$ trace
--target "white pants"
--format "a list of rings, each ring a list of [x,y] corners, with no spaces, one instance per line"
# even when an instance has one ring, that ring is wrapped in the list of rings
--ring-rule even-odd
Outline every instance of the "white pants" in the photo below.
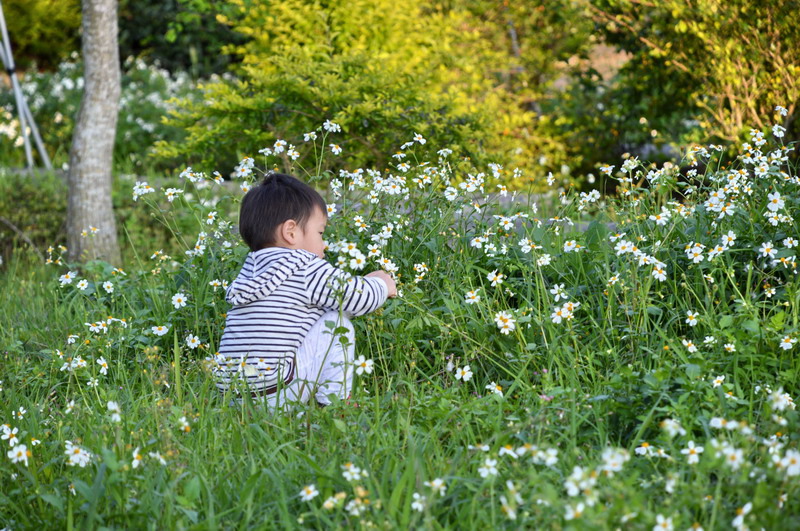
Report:
[[[264,397],[254,398],[254,401],[265,404],[272,410],[285,410],[290,408],[293,403],[306,403],[313,396],[319,404],[327,405],[331,403],[329,395],[335,395],[344,400],[350,395],[353,377],[354,345],[355,338],[352,323],[347,316],[338,312],[328,311],[311,328],[297,352],[295,377],[292,382],[275,393]],[[347,332],[334,334],[335,329],[345,327]],[[330,327],[326,322],[332,322],[334,326]]]

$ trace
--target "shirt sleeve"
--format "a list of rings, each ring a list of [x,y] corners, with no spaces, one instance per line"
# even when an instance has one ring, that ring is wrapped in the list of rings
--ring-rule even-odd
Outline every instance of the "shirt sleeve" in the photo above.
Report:
[[[341,310],[353,316],[361,316],[372,312],[379,308],[386,300],[388,296],[388,288],[382,279],[356,276],[335,267],[323,259],[317,258],[307,266],[306,275],[306,284],[309,295],[309,304],[327,310]]]

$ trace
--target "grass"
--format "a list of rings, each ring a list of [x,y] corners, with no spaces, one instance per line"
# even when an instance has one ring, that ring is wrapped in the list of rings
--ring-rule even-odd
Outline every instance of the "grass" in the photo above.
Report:
[[[393,234],[379,248],[395,264],[402,296],[357,322],[357,353],[375,361],[375,372],[357,377],[353,405],[337,401],[329,407],[299,406],[292,414],[274,415],[246,399],[240,406],[216,393],[210,371],[227,309],[223,291],[209,282],[233,279],[246,253],[224,215],[207,226],[207,212],[234,210],[240,195],[182,180],[187,193],[170,205],[154,193],[140,197],[141,208],[165,209],[163,223],[177,225],[182,212],[208,234],[194,243],[206,246],[201,254],[171,258],[138,248],[141,266],[121,273],[108,264],[42,266],[20,252],[2,271],[0,302],[2,352],[0,421],[29,451],[28,461],[0,458],[7,486],[0,493],[0,525],[7,527],[231,528],[236,527],[608,528],[731,527],[738,515],[750,527],[789,528],[796,519],[798,420],[791,398],[797,395],[800,366],[790,341],[798,335],[798,296],[793,247],[781,242],[796,235],[797,189],[792,166],[776,159],[759,178],[740,160],[723,170],[716,156],[695,149],[686,160],[701,159],[711,169],[694,178],[667,166],[648,178],[649,167],[625,162],[618,196],[596,200],[568,188],[544,216],[527,200],[503,206],[486,193],[500,176],[479,184],[475,172],[443,160],[423,166],[422,157],[436,158],[418,145],[413,170],[394,183],[408,189],[397,195],[378,189],[379,203],[368,202],[374,176],[342,175],[340,188],[330,176],[316,170],[305,179],[325,186],[338,208],[330,223],[330,260],[336,262],[341,240],[356,243],[362,253],[391,222]],[[725,185],[736,214],[720,219],[707,199]],[[784,220],[773,226],[764,215],[775,191],[782,195]],[[66,440],[92,454],[87,466],[69,465]],[[709,261],[709,253],[730,230],[737,240]],[[179,291],[188,297],[187,307],[174,309],[170,298]],[[697,464],[687,462],[691,444],[704,448]],[[202,347],[191,350],[184,340],[189,333],[201,337]],[[351,218],[362,214],[370,229],[360,233]],[[651,219],[664,207],[671,213],[664,226]],[[769,240],[778,251],[770,260],[759,249]],[[456,371],[469,364],[473,377],[457,381]],[[92,334],[87,325],[103,321],[109,331]],[[702,243],[700,262],[689,256],[693,243]],[[61,287],[59,277],[71,269],[78,276]],[[746,168],[749,175],[730,180],[731,168]],[[477,290],[480,301],[467,305],[465,293]],[[161,324],[171,327],[164,337],[150,331]],[[119,404],[120,420],[115,422],[109,401]],[[501,285],[490,286],[497,272],[505,276]],[[624,240],[639,252],[619,251]],[[87,290],[76,289],[78,278],[88,280]],[[305,488],[319,495],[303,500]],[[112,294],[100,286],[113,281]]]

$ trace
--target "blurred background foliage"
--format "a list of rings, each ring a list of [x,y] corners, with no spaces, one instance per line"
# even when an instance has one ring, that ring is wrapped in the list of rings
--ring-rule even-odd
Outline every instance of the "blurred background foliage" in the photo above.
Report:
[[[81,25],[81,15],[80,0],[3,0],[2,6],[9,36],[12,44],[12,51],[17,69],[23,71],[33,68],[54,69],[73,52],[80,48],[79,29]]]
[[[766,130],[775,123],[774,106],[788,107],[786,142],[797,138],[796,108],[800,95],[800,31],[791,0],[746,1],[616,0],[534,0],[527,2],[484,0],[349,0],[120,0],[120,47],[125,73],[116,158],[120,171],[143,173],[180,169],[186,165],[227,173],[238,159],[283,138],[297,146],[302,160],[310,146],[301,137],[328,118],[343,125],[343,153],[332,166],[391,168],[391,154],[416,131],[426,136],[430,150],[450,147],[479,166],[491,162],[522,168],[530,179],[552,171],[565,183],[602,187],[592,176],[600,163],[612,163],[625,152],[658,162],[674,158],[680,146],[690,142],[720,142],[744,139],[750,127]],[[81,87],[79,48],[80,0],[7,0],[3,1],[14,50],[36,118],[57,165],[65,164]],[[0,91],[0,166],[21,166],[24,160],[10,91]]]

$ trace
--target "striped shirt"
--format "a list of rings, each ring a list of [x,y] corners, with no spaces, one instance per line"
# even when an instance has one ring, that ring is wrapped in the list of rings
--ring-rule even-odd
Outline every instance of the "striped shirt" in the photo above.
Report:
[[[381,279],[355,276],[333,266],[309,251],[271,247],[249,253],[238,277],[227,287],[226,300],[234,306],[227,314],[225,329],[220,344],[218,360],[224,359],[216,372],[218,389],[225,392],[235,379],[245,380],[250,390],[256,392],[274,388],[281,381],[291,380],[294,376],[296,351],[311,328],[326,311],[340,310],[351,316],[363,315],[378,309],[388,297],[388,288]]]

